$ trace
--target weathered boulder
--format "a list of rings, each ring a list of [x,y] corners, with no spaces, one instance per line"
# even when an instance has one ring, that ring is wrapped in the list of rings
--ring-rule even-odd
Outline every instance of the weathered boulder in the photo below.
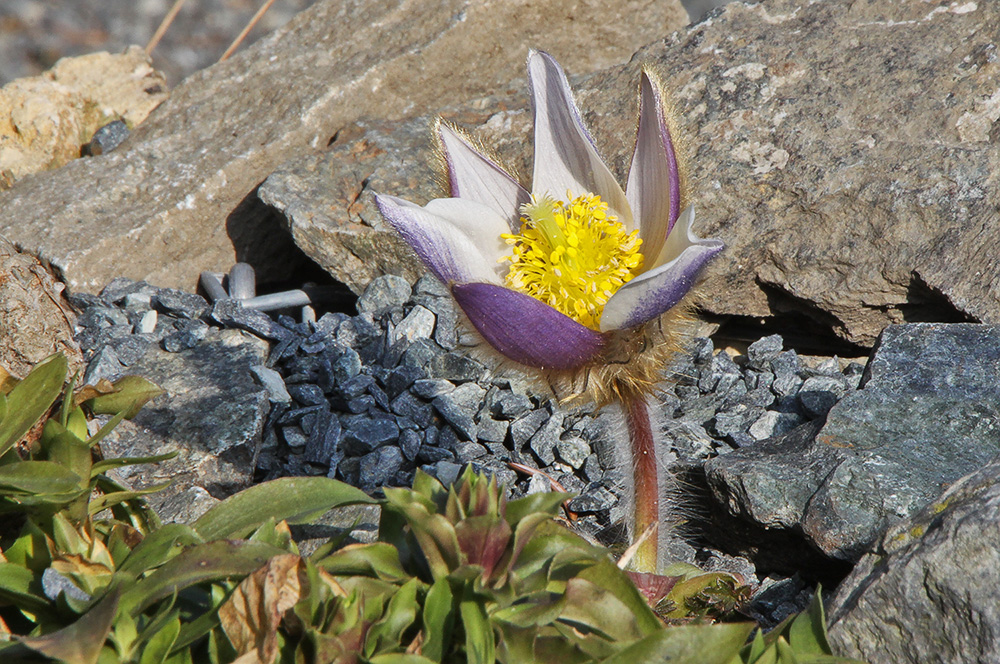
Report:
[[[849,342],[869,347],[886,324],[920,320],[1000,322],[1000,242],[997,198],[1000,156],[995,137],[1000,116],[1000,61],[995,57],[992,26],[1000,25],[1000,4],[980,1],[931,6],[922,3],[767,0],[751,5],[733,3],[709,19],[640,50],[629,63],[576,82],[577,97],[600,150],[624,181],[635,133],[636,87],[641,66],[657,72],[671,92],[689,162],[688,183],[698,211],[697,232],[724,240],[729,248],[708,268],[704,307],[714,314],[763,318],[792,312]],[[421,203],[443,194],[432,167],[431,114],[402,124],[372,118],[341,134],[330,153],[303,159],[273,175],[261,192],[269,202],[283,209],[301,246],[333,274],[358,289],[371,275],[364,270],[352,277],[358,263],[406,274],[413,266],[410,254],[385,241],[371,192],[386,192]],[[531,121],[524,82],[514,94],[445,108],[438,112],[464,126],[522,173],[530,173]],[[565,61],[570,75],[586,71]]]
[[[39,261],[31,256],[20,252],[4,238],[0,236],[0,367],[19,377],[25,376],[33,366],[53,353],[62,352],[68,359],[71,373],[83,364],[80,349],[73,339],[75,316],[63,297],[63,287]]]
[[[729,513],[759,527],[800,532],[822,553],[837,560],[855,561],[871,549],[888,526],[915,513],[938,496],[945,487],[994,459],[1000,450],[1000,389],[995,378],[1000,372],[1000,328],[982,325],[921,323],[887,327],[880,338],[857,391],[849,394],[830,409],[824,425],[810,429],[802,428],[775,439],[733,451],[705,462],[705,472],[716,499]]]
[[[227,270],[237,258],[255,263],[264,279],[285,277],[296,261],[290,241],[282,242],[274,213],[258,202],[253,190],[280,164],[294,156],[325,151],[339,130],[360,116],[401,118],[457,100],[479,97],[520,77],[528,46],[543,44],[580,71],[606,66],[624,60],[641,45],[687,23],[687,16],[677,1],[632,0],[616,5],[559,1],[470,3],[459,0],[411,2],[321,0],[280,30],[231,58],[187,78],[118,150],[97,158],[73,161],[58,171],[30,176],[0,195],[0,231],[60,269],[72,290],[95,290],[118,275],[145,280],[163,286],[193,287],[201,270]]]
[[[894,526],[886,534],[876,552],[864,556],[829,602],[830,640],[838,654],[862,659],[871,664],[957,664],[1000,661],[1000,605],[997,601],[997,589],[1000,585],[1000,464],[992,463],[959,481],[918,514]]]
[[[163,75],[153,69],[150,58],[136,45],[119,54],[97,53],[59,60],[54,67],[40,76],[18,79],[0,89],[0,186],[8,185],[27,174],[58,167],[81,156],[82,147],[100,127],[114,120],[124,120],[131,125],[139,125],[167,96],[167,87]],[[14,233],[15,241],[23,239]]]

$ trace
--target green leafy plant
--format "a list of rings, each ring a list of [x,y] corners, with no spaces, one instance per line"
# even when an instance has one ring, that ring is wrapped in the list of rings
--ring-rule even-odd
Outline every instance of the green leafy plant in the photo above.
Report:
[[[0,661],[48,657],[75,664],[102,662],[191,662],[195,648],[209,648],[218,621],[217,610],[236,582],[296,547],[283,520],[307,520],[335,505],[373,502],[364,492],[326,478],[287,478],[253,487],[216,505],[192,525],[162,524],[140,497],[160,487],[137,491],[121,486],[105,474],[108,469],[170,457],[101,459],[96,444],[123,419],[133,417],[146,402],[163,391],[139,376],[75,390],[72,378],[64,390],[66,360],[58,354],[43,362],[21,381],[5,379],[0,394],[0,515],[5,521],[0,570],[0,629],[7,639],[0,647]],[[113,415],[93,436],[88,435],[88,415]]]
[[[60,661],[75,664],[303,663],[370,664],[596,662],[628,664],[643,661],[737,664],[831,664],[851,661],[832,657],[825,635],[821,604],[747,643],[753,624],[717,622],[745,599],[746,589],[732,575],[706,574],[691,566],[673,566],[667,576],[622,572],[604,548],[590,544],[554,518],[568,494],[536,494],[509,502],[495,480],[468,469],[451,488],[418,471],[412,489],[386,488],[377,543],[342,545],[331,541],[306,559],[300,555],[287,523],[306,523],[335,506],[376,502],[358,489],[324,477],[284,478],[254,486],[215,505],[192,524],[163,524],[143,502],[143,493],[118,485],[105,473],[112,468],[166,458],[102,459],[97,444],[112,428],[162,391],[137,377],[75,390],[72,379],[64,389],[66,363],[55,355],[22,380],[0,379],[0,518],[6,523],[0,543],[0,661]],[[91,426],[95,414],[112,415],[103,426]]]

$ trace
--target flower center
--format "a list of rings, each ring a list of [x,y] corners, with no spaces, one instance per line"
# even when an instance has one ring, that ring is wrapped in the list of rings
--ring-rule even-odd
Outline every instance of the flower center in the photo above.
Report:
[[[642,242],[636,230],[629,234],[615,216],[607,215],[608,206],[598,195],[584,194],[565,203],[549,196],[535,197],[522,207],[520,234],[501,235],[513,249],[513,255],[500,259],[512,263],[505,279],[507,286],[535,297],[590,328],[597,330],[604,307],[612,295],[625,283],[631,280],[642,266],[644,258],[639,249]]]

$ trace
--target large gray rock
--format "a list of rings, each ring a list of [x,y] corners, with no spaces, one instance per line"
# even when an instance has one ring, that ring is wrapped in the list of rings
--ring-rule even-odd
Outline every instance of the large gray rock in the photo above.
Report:
[[[266,342],[236,330],[213,330],[202,344],[176,353],[169,353],[153,347],[128,370],[156,383],[167,392],[150,403],[132,421],[123,421],[101,444],[106,457],[142,457],[177,452],[176,458],[153,465],[128,466],[117,471],[119,477],[135,488],[145,488],[168,481],[169,487],[148,497],[148,502],[164,521],[192,519],[212,505],[213,499],[223,498],[249,485],[269,404],[267,392],[254,381],[251,368],[263,363],[267,350]]]
[[[927,320],[1000,322],[1000,235],[988,231],[1000,227],[996,192],[1000,189],[1000,152],[995,137],[1000,110],[1000,68],[984,26],[1000,26],[1000,3],[979,1],[929,7],[925,3],[769,0],[755,4],[732,3],[714,17],[640,50],[629,63],[576,82],[577,98],[599,147],[624,182],[635,134],[636,88],[642,65],[660,74],[674,101],[684,150],[689,156],[688,183],[698,211],[697,232],[723,239],[729,248],[709,268],[703,307],[715,314],[764,317],[795,311],[852,343],[869,346],[888,323]],[[443,193],[432,168],[431,114],[403,124],[371,118],[342,134],[331,153],[296,163],[273,176],[261,192],[286,212],[300,245],[329,271],[357,289],[367,273],[355,281],[350,274],[360,262],[405,274],[414,268],[410,254],[382,241],[384,231],[370,192],[384,192],[422,203]],[[443,109],[443,114],[466,128],[522,173],[530,173],[530,119],[524,82],[515,93]],[[570,75],[586,70],[564,60]]]
[[[1000,604],[997,600],[997,590],[1000,586],[1000,464],[992,463],[958,482],[923,511],[888,530],[877,551],[865,556],[835,593],[828,607],[830,641],[838,654],[862,659],[871,664],[971,664],[1000,661]]]
[[[623,5],[583,4],[564,0],[479,3],[451,0],[399,3],[386,0],[322,0],[280,30],[224,62],[190,76],[115,152],[93,159],[77,160],[56,171],[29,176],[0,195],[0,232],[57,267],[73,290],[94,290],[120,275],[162,285],[192,288],[202,270],[227,270],[236,259],[254,263],[264,278],[282,278],[297,262],[290,241],[283,241],[274,213],[258,202],[253,190],[278,166],[291,157],[325,151],[341,129],[360,116],[399,118],[439,107],[444,102],[479,97],[520,77],[528,46],[545,45],[579,70],[590,70],[624,60],[640,46],[688,22],[678,1],[631,0]],[[335,201],[351,192],[334,192]]]
[[[859,389],[834,405],[821,428],[801,428],[774,440],[742,448],[706,462],[705,470],[714,495],[729,513],[757,526],[802,532],[817,549],[831,558],[852,562],[870,550],[887,526],[911,515],[934,499],[946,486],[995,458],[1000,450],[1000,386],[995,379],[1000,372],[1000,328],[980,325],[923,323],[888,327],[880,338]]]

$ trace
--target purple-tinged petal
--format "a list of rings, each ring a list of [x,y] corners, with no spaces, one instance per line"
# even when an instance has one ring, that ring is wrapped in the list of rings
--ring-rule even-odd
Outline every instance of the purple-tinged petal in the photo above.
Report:
[[[680,180],[677,160],[664,112],[662,93],[658,84],[643,71],[640,85],[641,95],[638,133],[626,189],[626,196],[639,226],[643,252],[649,259],[658,255],[680,212]]]
[[[693,219],[693,208],[689,207],[681,214],[675,228],[661,251],[661,256],[672,255],[668,261],[638,276],[621,287],[610,299],[604,309],[600,322],[601,332],[632,327],[653,319],[677,304],[692,288],[701,269],[725,247],[720,240],[697,238],[689,228]]]
[[[605,339],[600,333],[588,328],[544,303],[528,295],[488,283],[466,283],[453,285],[452,293],[474,327],[501,354],[514,361],[528,366],[550,370],[571,370],[584,365],[596,358],[605,345]]]
[[[500,284],[499,272],[506,267],[498,264],[498,260],[506,251],[507,247],[499,235],[507,230],[507,223],[490,208],[478,203],[456,199],[434,199],[424,208],[394,196],[376,195],[376,203],[382,215],[413,249],[418,256],[441,281],[447,284],[474,281]]]
[[[507,221],[510,232],[520,232],[520,207],[530,201],[530,193],[492,160],[478,151],[463,135],[445,123],[439,121],[437,131],[448,169],[451,196],[478,202],[492,208]]]
[[[599,156],[593,141],[583,123],[564,72],[558,63],[545,52],[532,51],[528,59],[528,73],[534,109],[534,161],[532,194],[548,194],[559,200],[564,198],[568,189],[574,197],[589,193],[598,194],[608,205],[612,214],[630,231],[634,229],[631,211],[623,191],[614,176]]]

